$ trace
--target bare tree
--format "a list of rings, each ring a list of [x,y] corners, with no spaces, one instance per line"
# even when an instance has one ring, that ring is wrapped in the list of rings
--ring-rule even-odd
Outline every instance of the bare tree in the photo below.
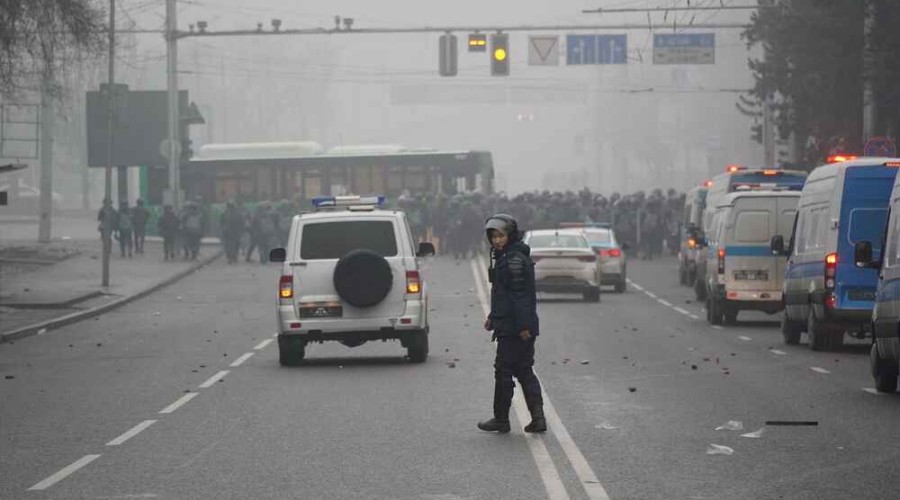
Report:
[[[36,89],[42,81],[55,86],[59,76],[69,67],[82,61],[86,58],[102,54],[105,47],[105,35],[107,28],[105,21],[106,12],[103,0],[0,0],[0,98],[12,97],[20,92]]]

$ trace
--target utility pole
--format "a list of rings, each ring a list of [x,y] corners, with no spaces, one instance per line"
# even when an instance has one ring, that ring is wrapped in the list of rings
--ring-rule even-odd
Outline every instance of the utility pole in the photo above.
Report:
[[[111,203],[112,183],[112,171],[114,134],[115,98],[115,0],[110,0],[110,11],[108,49],[108,104],[108,129],[107,160],[105,168],[105,195],[101,211],[104,215],[101,234],[102,242],[102,286],[108,287],[110,283],[110,257],[112,246],[112,207]]]
[[[50,82],[45,79],[42,83],[40,121],[40,154],[41,166],[40,189],[40,213],[38,242],[47,243],[51,240],[51,230],[53,201],[52,197],[53,175],[53,139],[54,117],[52,98],[50,94]]]
[[[169,187],[171,195],[171,204],[177,214],[181,204],[180,194],[181,190],[180,183],[180,149],[179,132],[180,128],[178,94],[177,61],[177,40],[178,42],[176,0],[166,0],[166,25],[167,59],[168,123],[168,133]]]
[[[872,39],[876,13],[876,9],[874,0],[869,0],[865,1],[864,35],[863,76],[863,144],[876,135],[876,98],[872,72],[874,68],[873,45]]]

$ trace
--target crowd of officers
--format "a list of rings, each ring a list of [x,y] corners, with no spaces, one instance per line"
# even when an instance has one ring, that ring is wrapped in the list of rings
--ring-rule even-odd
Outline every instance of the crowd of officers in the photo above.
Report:
[[[411,229],[417,241],[429,240],[435,242],[441,253],[466,260],[482,249],[482,228],[485,218],[494,213],[507,213],[515,217],[523,230],[556,228],[563,222],[610,223],[614,229],[620,244],[625,243],[634,255],[644,259],[658,257],[668,250],[673,253],[678,249],[678,221],[686,198],[672,189],[665,192],[657,188],[648,194],[642,191],[627,195],[615,193],[608,197],[585,189],[578,192],[529,192],[510,197],[502,193],[487,195],[472,193],[452,195],[403,193],[385,207],[405,210]],[[228,201],[217,225],[228,263],[234,264],[242,257],[247,263],[257,254],[260,263],[267,264],[270,249],[286,245],[293,215],[309,210],[299,200],[282,200],[277,202],[261,201],[251,208],[234,201]],[[178,214],[169,204],[156,219],[157,233],[163,238],[164,260],[175,260],[179,251],[187,261],[197,258],[202,237],[210,234],[209,214],[200,200],[186,202]],[[111,235],[118,243],[121,257],[130,258],[134,253],[143,254],[148,222],[152,219],[150,211],[139,198],[133,207],[123,202],[117,211],[108,200],[98,214],[101,236],[108,222]]]

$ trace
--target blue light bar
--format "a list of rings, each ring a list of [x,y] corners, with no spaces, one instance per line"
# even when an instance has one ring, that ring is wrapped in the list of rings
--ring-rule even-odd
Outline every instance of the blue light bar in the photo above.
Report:
[[[344,196],[318,196],[311,199],[313,207],[318,209],[322,208],[341,207],[376,206],[380,207],[385,203],[386,199],[384,195],[369,195],[365,196],[353,195],[348,195]]]

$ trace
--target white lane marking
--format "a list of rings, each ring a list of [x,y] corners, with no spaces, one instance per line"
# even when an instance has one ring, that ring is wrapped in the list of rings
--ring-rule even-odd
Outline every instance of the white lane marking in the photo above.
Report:
[[[649,291],[645,291],[644,293],[649,297],[653,299],[658,299],[658,296],[655,294]]]
[[[172,413],[185,404],[198,395],[199,394],[195,392],[191,392],[183,395],[183,396],[167,407],[159,412],[161,414],[168,414]]]
[[[156,420],[145,420],[134,427],[113,440],[107,443],[106,442],[106,446],[117,446],[122,444],[157,422]]]
[[[542,394],[544,401],[544,408],[550,430],[554,435],[562,448],[582,485],[589,500],[609,500],[609,496],[592,469],[590,465],[561,420],[546,391],[543,387]],[[478,286],[479,296],[483,311],[487,314],[489,309],[484,290],[487,285],[487,278],[478,274],[479,269],[476,265],[474,269]],[[521,421],[531,418],[519,390],[516,394],[517,401],[516,406],[517,418]],[[550,464],[559,484],[558,498],[569,498],[551,460]],[[542,450],[547,451],[541,436],[531,436],[528,441],[541,444]],[[545,479],[545,485],[552,499],[554,498],[549,485]]]
[[[227,370],[222,370],[217,373],[211,377],[201,384],[200,384],[199,388],[205,389],[210,387],[220,380],[226,376],[230,372]]]
[[[743,341],[751,341],[753,340],[749,337],[745,336],[740,336],[737,338]]]
[[[536,436],[531,436],[526,438],[531,453],[535,462],[549,498],[553,499],[570,500],[569,496],[542,437]],[[482,278],[480,267],[473,258],[470,262],[475,281],[477,296],[485,316],[490,312],[487,303],[485,289],[486,280]],[[527,409],[523,409],[524,403],[517,400],[521,399],[518,394],[521,391],[516,391],[513,407],[519,422],[526,421],[529,415]],[[550,404],[545,403],[545,412]]]
[[[266,339],[261,342],[256,346],[252,349],[257,350],[261,350],[263,349],[274,340],[270,339]]]
[[[786,355],[787,353],[783,351],[776,349],[771,350],[772,353],[778,355]]]
[[[718,325],[712,325],[712,328],[718,330],[723,330],[724,328],[722,326]]]
[[[51,476],[45,479],[28,489],[30,491],[44,490],[52,486],[95,460],[101,456],[100,454],[93,454],[91,455],[87,455],[68,466],[62,469]]]
[[[644,291],[645,289],[641,286],[634,282],[630,280],[627,280],[630,285],[635,289],[640,291]]]
[[[663,299],[657,299],[657,302],[666,307],[673,307],[673,304]]]
[[[698,320],[701,318],[698,316],[693,314],[689,314],[689,317],[694,320]]]
[[[247,352],[249,353],[246,353],[241,356],[230,365],[232,367],[238,367],[255,354],[255,353],[251,352]]]
[[[691,313],[688,311],[682,308],[678,307],[673,307],[673,310],[682,314],[686,316],[691,316]]]
[[[882,396],[886,393],[881,393],[876,390],[878,389],[867,387],[866,388],[862,388],[862,390],[870,394],[878,396]]]
[[[811,370],[821,374],[827,374],[832,373],[828,370],[820,367],[812,366],[814,367],[810,367]]]

